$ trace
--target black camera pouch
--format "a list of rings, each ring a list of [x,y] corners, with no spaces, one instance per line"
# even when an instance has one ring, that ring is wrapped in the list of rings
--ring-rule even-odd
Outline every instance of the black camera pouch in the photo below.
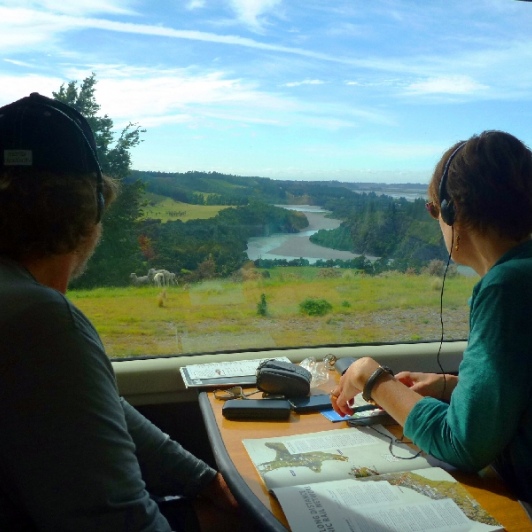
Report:
[[[291,405],[287,400],[271,399],[234,399],[226,401],[222,408],[222,414],[226,419],[233,420],[284,420],[289,418],[291,410]]]
[[[257,369],[257,377],[256,382],[257,388],[263,392],[273,395],[282,395],[286,397],[298,397],[307,396],[310,392],[310,385],[312,377],[310,372],[296,364],[270,359],[262,362]]]

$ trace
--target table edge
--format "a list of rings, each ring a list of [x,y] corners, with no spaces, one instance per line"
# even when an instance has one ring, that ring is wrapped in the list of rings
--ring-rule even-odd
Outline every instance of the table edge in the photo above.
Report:
[[[217,466],[222,474],[233,494],[239,503],[252,518],[260,523],[261,529],[267,532],[288,532],[288,529],[283,526],[273,514],[254,493],[238,472],[227,451],[206,392],[199,392],[199,403],[208,436]]]

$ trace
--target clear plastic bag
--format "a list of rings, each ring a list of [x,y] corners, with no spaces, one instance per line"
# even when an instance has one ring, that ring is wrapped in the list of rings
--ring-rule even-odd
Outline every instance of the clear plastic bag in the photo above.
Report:
[[[327,357],[322,361],[318,361],[313,357],[309,357],[300,362],[300,366],[308,370],[312,374],[312,379],[310,384],[311,388],[319,387],[329,381],[330,362]]]

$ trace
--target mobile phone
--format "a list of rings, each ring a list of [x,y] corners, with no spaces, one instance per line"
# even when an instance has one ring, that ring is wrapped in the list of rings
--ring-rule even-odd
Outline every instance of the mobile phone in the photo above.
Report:
[[[298,413],[316,412],[327,409],[332,409],[330,397],[328,394],[319,394],[303,397],[287,398],[293,410]]]
[[[369,426],[377,424],[384,425],[392,425],[397,423],[390,415],[380,408],[369,410],[364,407],[360,409],[356,408],[354,414],[346,419],[349,426]]]

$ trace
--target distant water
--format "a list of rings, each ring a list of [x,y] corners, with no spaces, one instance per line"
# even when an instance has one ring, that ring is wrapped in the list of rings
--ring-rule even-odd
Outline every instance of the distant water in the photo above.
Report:
[[[350,252],[335,250],[316,245],[309,241],[309,237],[321,229],[331,230],[338,227],[342,221],[325,217],[329,212],[319,207],[307,205],[279,205],[279,207],[304,212],[310,224],[305,231],[294,234],[277,233],[267,237],[253,237],[248,240],[248,246],[246,251],[250,260],[265,259],[278,259],[295,260],[301,258],[307,259],[311,265],[318,260],[327,260],[332,259],[349,260],[361,256]]]
[[[384,192],[383,194],[384,194],[391,197],[395,199],[405,198],[408,201],[412,202],[416,200],[417,199],[422,198],[426,200],[427,197],[426,194],[417,193],[388,193]]]
[[[457,272],[467,277],[479,277],[477,273],[471,268],[466,266],[458,265],[457,266]]]

